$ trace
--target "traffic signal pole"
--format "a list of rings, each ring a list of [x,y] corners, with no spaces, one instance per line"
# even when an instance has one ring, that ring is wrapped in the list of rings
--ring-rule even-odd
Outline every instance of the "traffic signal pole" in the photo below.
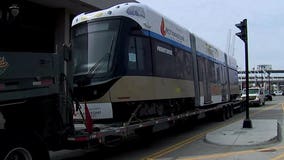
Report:
[[[248,67],[249,69],[248,53],[248,43],[246,39],[245,46],[245,64],[246,68],[245,66],[246,70],[246,87],[247,85],[246,94],[246,118],[243,123],[243,128],[252,128],[253,126],[252,127],[252,122],[249,115],[249,74]]]
[[[240,39],[244,41],[245,45],[245,64],[246,82],[246,99],[245,103],[246,107],[246,117],[244,121],[243,122],[243,128],[252,128],[252,122],[249,115],[249,74],[248,70],[249,66],[248,55],[248,44],[247,27],[247,19],[244,19],[244,20],[240,22],[241,23],[234,25],[242,31],[236,34]]]

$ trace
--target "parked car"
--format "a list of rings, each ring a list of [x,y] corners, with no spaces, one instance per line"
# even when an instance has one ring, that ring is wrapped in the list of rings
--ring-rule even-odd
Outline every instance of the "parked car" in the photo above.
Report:
[[[269,93],[269,90],[265,90],[265,100],[268,101],[272,101],[272,94]]]
[[[278,96],[283,95],[283,91],[279,90],[280,91],[275,91],[274,90],[273,95]]]
[[[249,88],[249,104],[254,105],[260,106],[261,105],[265,105],[265,94],[263,89],[258,87],[252,87],[254,88]],[[242,99],[246,99],[246,94],[245,90],[244,90],[241,97]]]

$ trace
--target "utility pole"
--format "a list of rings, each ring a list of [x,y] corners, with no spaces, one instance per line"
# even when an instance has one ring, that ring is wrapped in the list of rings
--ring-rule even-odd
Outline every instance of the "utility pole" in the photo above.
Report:
[[[235,34],[245,43],[245,65],[246,83],[246,102],[245,100],[246,108],[246,117],[244,121],[243,122],[243,128],[252,128],[252,122],[249,115],[249,74],[248,70],[249,66],[248,62],[248,42],[247,19],[245,19],[238,24],[234,25],[242,31]]]
[[[270,72],[268,72],[268,84],[269,96],[271,93],[270,80]]]

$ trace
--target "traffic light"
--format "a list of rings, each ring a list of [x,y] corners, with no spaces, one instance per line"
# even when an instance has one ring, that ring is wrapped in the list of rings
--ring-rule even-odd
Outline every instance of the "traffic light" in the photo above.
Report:
[[[247,42],[247,19],[244,19],[244,20],[237,24],[234,25],[239,28],[241,31],[241,32],[236,33],[237,36],[245,42]]]
[[[244,41],[245,47],[245,64],[246,82],[246,86],[249,86],[249,73],[248,69],[249,65],[248,54],[248,44],[247,27],[247,19],[244,19],[244,20],[237,24],[234,25],[239,28],[242,31],[236,34],[240,39]],[[249,91],[247,87],[246,92],[246,97],[247,97],[245,102],[246,110],[246,117],[244,121],[243,122],[243,128],[252,128],[252,122],[249,115]]]

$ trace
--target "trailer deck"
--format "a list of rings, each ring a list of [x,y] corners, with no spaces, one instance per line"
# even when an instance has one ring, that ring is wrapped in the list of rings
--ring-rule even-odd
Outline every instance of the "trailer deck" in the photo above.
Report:
[[[224,120],[230,117],[230,114],[234,113],[229,113],[231,107],[231,112],[234,110],[238,110],[241,106],[240,100],[235,102],[230,102],[217,105],[215,107],[211,107],[202,109],[197,109],[193,111],[189,111],[181,114],[169,116],[157,117],[150,118],[142,120],[138,120],[130,122],[119,123],[113,124],[92,124],[92,133],[89,133],[84,121],[78,121],[74,124],[77,135],[68,137],[68,141],[73,143],[80,142],[80,143],[85,142],[92,142],[96,141],[98,144],[96,145],[107,145],[111,143],[115,140],[121,140],[125,139],[129,136],[135,135],[139,129],[151,128],[151,132],[155,132],[169,128],[181,120],[187,120],[195,116],[197,116],[194,118],[203,117],[202,115],[212,112],[219,112],[219,117],[214,117],[220,120]],[[224,112],[225,109],[228,112]]]

